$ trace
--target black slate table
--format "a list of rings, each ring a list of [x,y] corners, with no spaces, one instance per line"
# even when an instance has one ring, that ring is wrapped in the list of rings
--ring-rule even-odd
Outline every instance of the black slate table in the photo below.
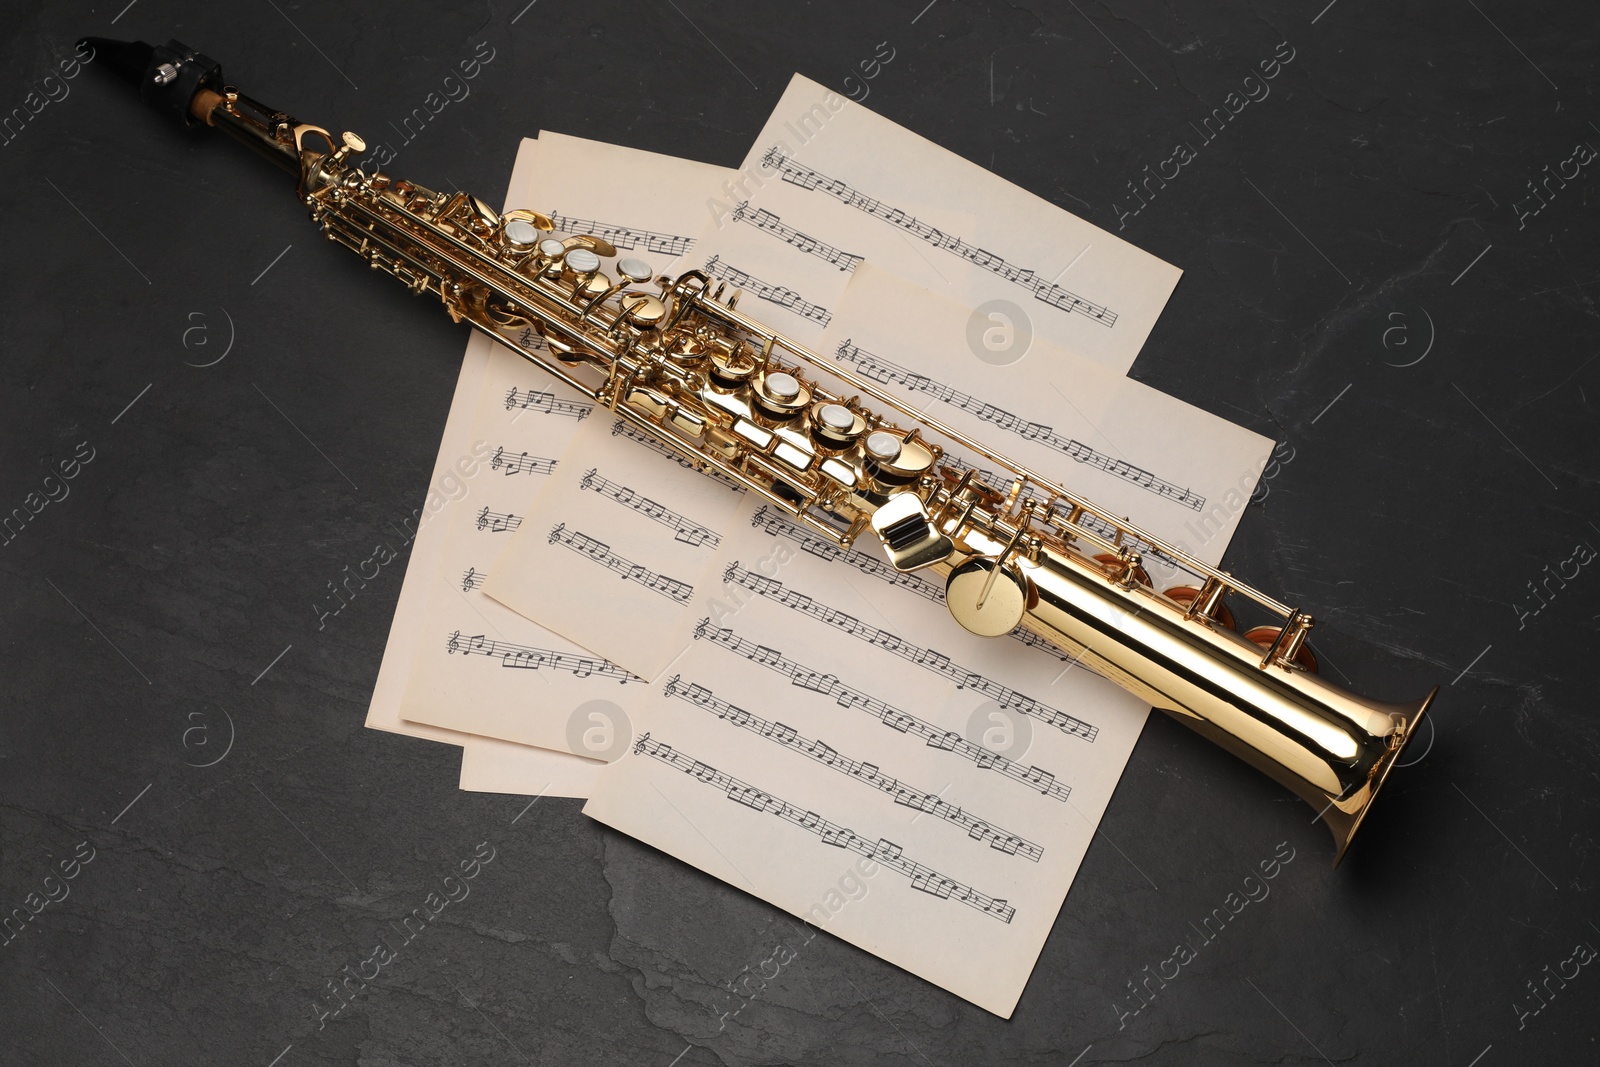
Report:
[[[366,4],[114,2],[5,5],[1,21],[0,516],[13,516],[0,547],[0,914],[0,1061],[9,1064],[772,1064],[1411,1063],[1455,1066],[1595,1062],[1597,837],[1595,660],[1600,576],[1596,210],[1596,22],[1589,7],[1485,0],[1271,4],[659,3]],[[1316,614],[1323,667],[1370,694],[1412,698],[1442,682],[1432,720],[1341,869],[1306,805],[1165,718],[1152,716],[1015,1015],[1004,1022],[825,934],[807,940],[770,907],[581,817],[578,802],[459,793],[453,751],[361,727],[401,579],[398,559],[320,630],[316,603],[421,503],[466,332],[319,239],[277,174],[220,137],[185,136],[71,54],[82,34],[182,40],[215,56],[248,92],[313,121],[383,139],[463,60],[489,54],[471,86],[401,147],[392,172],[500,197],[519,136],[547,128],[735,166],[795,69],[1186,269],[1132,375],[1282,442],[1225,560],[1233,571]],[[464,861],[486,855],[469,892],[365,982],[372,946]],[[1201,925],[1264,859],[1295,856],[1224,928]],[[786,963],[737,1015],[736,981]]]

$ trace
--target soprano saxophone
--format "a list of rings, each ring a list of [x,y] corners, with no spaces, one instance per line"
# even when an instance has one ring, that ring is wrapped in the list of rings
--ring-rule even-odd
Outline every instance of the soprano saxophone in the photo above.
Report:
[[[1307,640],[1313,620],[933,418],[919,413],[851,370],[832,364],[737,309],[738,297],[697,269],[668,278],[595,236],[554,237],[552,219],[529,208],[497,212],[476,196],[437,192],[356,164],[366,145],[350,131],[338,136],[256,102],[225,83],[218,63],[174,40],[163,46],[89,38],[97,60],[137,85],[143,99],[189,126],[217,126],[295,176],[298,195],[326,236],[506,346],[703,470],[720,471],[804,527],[846,548],[870,531],[895,569],[943,577],[948,610],[967,631],[992,638],[1023,627],[1252,764],[1314,806],[1333,835],[1337,865],[1437,692],[1409,705],[1370,701],[1320,678]],[[1157,559],[1191,578],[1160,592],[1152,587],[1144,563]],[[1233,607],[1269,620],[1238,634]]]

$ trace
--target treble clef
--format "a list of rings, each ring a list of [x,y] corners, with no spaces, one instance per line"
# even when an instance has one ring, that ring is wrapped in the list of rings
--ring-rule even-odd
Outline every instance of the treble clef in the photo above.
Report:
[[[463,591],[469,591],[474,587],[477,574],[474,568],[469,568],[463,578],[462,587]]]
[[[491,461],[491,468],[497,470],[502,466],[503,445],[496,449]]]
[[[517,401],[518,387],[513,386],[509,391],[506,397],[505,404],[507,411],[516,405]]]
[[[460,636],[460,631],[456,630],[450,637],[447,644],[447,653],[453,654],[460,650],[459,640]]]
[[[581,488],[586,489],[593,489],[597,476],[597,468],[591,468],[584,475],[580,483]]]
[[[561,523],[553,527],[549,536],[549,543],[554,543],[563,538],[561,537],[565,524]]]

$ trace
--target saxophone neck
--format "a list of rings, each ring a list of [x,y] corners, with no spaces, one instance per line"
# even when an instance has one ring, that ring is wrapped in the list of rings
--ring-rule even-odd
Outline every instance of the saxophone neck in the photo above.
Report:
[[[224,81],[221,64],[175,39],[162,46],[90,36],[77,42],[80,53],[88,50],[97,64],[135,86],[141,99],[157,110],[176,119],[183,128],[191,130],[201,126],[218,127],[299,180],[302,193],[318,183],[322,174],[335,169],[351,153],[365,150],[359,138],[347,133],[338,141],[324,128],[298,121],[286,113],[249,98]],[[316,140],[314,136],[326,141],[326,149]]]

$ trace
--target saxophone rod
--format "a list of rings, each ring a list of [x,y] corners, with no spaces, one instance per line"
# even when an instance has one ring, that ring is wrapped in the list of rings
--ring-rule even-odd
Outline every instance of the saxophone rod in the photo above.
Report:
[[[142,99],[188,128],[218,127],[296,178],[297,194],[325,235],[421,294],[437,297],[455,321],[465,321],[613,412],[637,436],[736,482],[805,527],[846,548],[870,530],[895,569],[943,577],[948,610],[970,632],[993,638],[1024,628],[1256,767],[1317,808],[1341,861],[1438,690],[1410,703],[1387,703],[1357,695],[1322,678],[1307,642],[1314,620],[897,399],[864,375],[833,365],[735,307],[739,298],[697,269],[668,278],[594,234],[555,238],[552,219],[528,208],[496,212],[476,196],[440,193],[356,164],[366,145],[352,132],[338,136],[253,100],[224,82],[219,63],[174,40],[162,45],[88,38],[98,62],[136,86]],[[1147,554],[1171,566],[1187,583],[1156,591],[1143,565]],[[1273,621],[1239,634],[1228,599]]]

